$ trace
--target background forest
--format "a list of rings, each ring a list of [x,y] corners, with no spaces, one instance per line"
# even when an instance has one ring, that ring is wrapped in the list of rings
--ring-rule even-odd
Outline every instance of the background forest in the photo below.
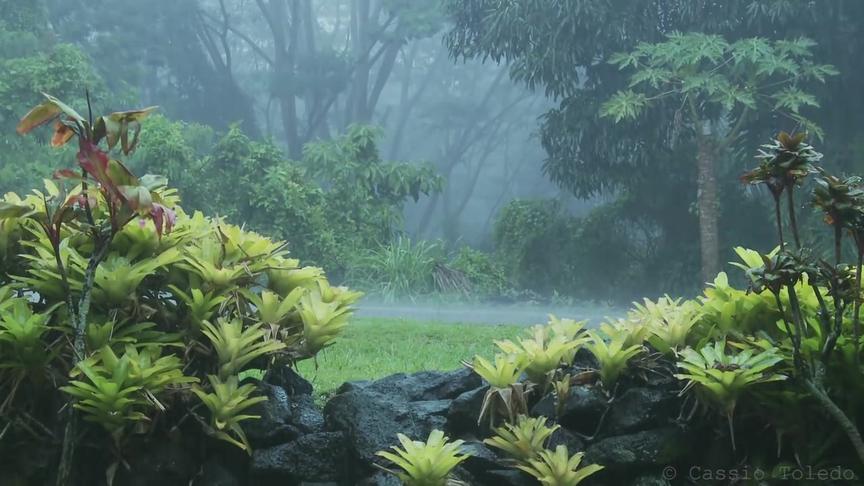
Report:
[[[0,0],[0,191],[26,192],[57,165],[45,138],[16,136],[15,123],[46,91],[81,108],[87,90],[98,113],[158,104],[160,116],[149,119],[132,162],[135,171],[164,174],[177,187],[187,209],[199,209],[289,243],[291,251],[309,263],[327,268],[331,278],[393,298],[459,293],[473,299],[532,299],[555,296],[581,300],[629,300],[638,295],[692,294],[725,262],[733,259],[732,246],[763,247],[773,241],[772,210],[762,195],[737,183],[737,177],[753,164],[751,151],[779,129],[808,129],[825,154],[823,165],[835,172],[861,172],[864,149],[860,80],[864,4],[856,1],[748,0],[602,0],[356,0],[20,1]],[[802,211],[803,228],[817,219]],[[703,70],[704,59],[722,67]],[[710,166],[714,185],[700,169]]]

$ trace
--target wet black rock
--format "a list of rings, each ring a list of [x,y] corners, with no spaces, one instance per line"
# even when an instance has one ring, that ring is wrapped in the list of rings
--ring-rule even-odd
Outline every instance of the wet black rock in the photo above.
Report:
[[[241,483],[237,476],[224,465],[214,458],[212,458],[202,466],[200,477],[195,483],[196,484],[211,486],[241,486]]]
[[[277,386],[282,387],[288,395],[311,395],[313,391],[312,384],[307,380],[301,376],[292,368],[288,366],[280,366],[272,368],[268,371],[263,380],[265,382]]]
[[[250,472],[255,484],[278,486],[306,481],[316,482],[341,481],[348,477],[350,469],[350,463],[344,434],[340,432],[319,432],[301,436],[296,440],[269,448],[253,450]]]
[[[338,393],[358,388],[363,388],[368,390],[401,398],[408,401],[423,401],[453,399],[464,392],[482,386],[481,378],[466,367],[448,372],[421,372],[410,374],[399,373],[374,381],[362,381],[345,383]]]
[[[668,480],[664,478],[662,472],[660,473],[648,474],[642,475],[638,477],[632,482],[632,486],[671,486],[672,483]]]
[[[643,431],[631,434],[614,436],[603,439],[587,447],[585,458],[586,463],[593,463],[600,464],[611,470],[623,470],[627,469],[675,464],[692,451],[687,435],[680,429],[673,427]]]
[[[482,478],[484,484],[499,486],[536,486],[537,481],[532,478],[528,475],[520,471],[510,468],[512,469],[505,469],[493,470],[486,472]]]
[[[569,394],[561,410],[561,414],[558,421],[562,426],[585,435],[593,435],[600,420],[609,406],[607,398],[598,386],[578,386],[571,389]],[[552,418],[556,417],[556,407],[555,400],[552,394],[547,394],[531,410],[531,416],[544,416]]]
[[[549,438],[546,447],[551,450],[555,450],[558,445],[565,445],[571,453],[579,452],[584,450],[585,444],[583,440],[568,430],[568,429],[559,427]]]
[[[483,443],[478,441],[470,441],[463,444],[461,449],[463,453],[471,455],[461,464],[467,471],[476,476],[482,476],[488,471],[498,469],[505,467],[496,453],[490,448]]]
[[[358,486],[402,486],[403,483],[395,476],[382,471],[379,471],[368,477],[362,480],[358,484]]]
[[[129,450],[137,451],[135,455],[130,455],[127,461],[128,467],[119,467],[113,483],[128,486],[149,486],[153,485],[166,486],[187,486],[197,472],[195,459],[192,455],[192,449],[176,441],[162,441],[159,445],[142,440]]]
[[[290,395],[283,387],[261,382],[259,386],[259,394],[268,400],[250,408],[249,414],[261,416],[261,419],[248,421],[244,425],[244,429],[251,443],[254,448],[267,447],[291,441],[302,435],[323,430],[324,425],[323,414],[317,407],[311,395]]]
[[[433,429],[444,429],[450,400],[423,400],[436,395],[429,391],[429,384],[438,373],[421,373],[416,375],[395,375],[376,382],[356,382],[343,385],[338,392],[326,405],[324,411],[327,430],[344,431],[351,451],[356,458],[367,465],[381,460],[374,454],[398,443],[397,434],[401,433],[415,440],[425,439]]]
[[[629,389],[616,399],[603,428],[613,431],[617,434],[624,433],[667,425],[678,414],[680,402],[677,397],[677,393],[659,388],[647,388],[642,387]]]
[[[447,430],[452,434],[457,435],[468,434],[476,432],[478,428],[478,420],[484,397],[489,388],[488,386],[484,386],[463,393],[454,399],[451,404],[447,414]]]
[[[287,393],[282,387],[265,383],[260,383],[258,389],[258,395],[266,397],[266,401],[258,404],[249,409],[248,414],[260,416],[261,419],[245,421],[244,430],[253,448],[267,447],[289,441],[299,437],[301,431],[291,423],[292,414],[291,407],[291,401]]]

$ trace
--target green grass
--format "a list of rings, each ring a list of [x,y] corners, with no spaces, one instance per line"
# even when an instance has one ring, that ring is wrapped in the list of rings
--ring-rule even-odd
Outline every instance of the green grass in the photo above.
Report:
[[[469,360],[478,354],[488,357],[495,353],[494,340],[512,338],[525,331],[523,326],[484,325],[417,321],[400,319],[357,318],[352,321],[341,338],[332,346],[319,353],[317,359],[318,369],[312,359],[299,364],[299,372],[312,382],[318,396],[328,396],[345,381],[376,379],[399,372],[409,373],[424,370],[437,370],[444,371],[459,368],[461,359]]]

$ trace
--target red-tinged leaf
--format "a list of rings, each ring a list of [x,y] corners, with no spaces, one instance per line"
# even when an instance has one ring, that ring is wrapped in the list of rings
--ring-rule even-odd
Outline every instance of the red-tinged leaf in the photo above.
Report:
[[[82,175],[79,173],[71,169],[61,169],[54,172],[53,177],[55,179],[82,179]]]
[[[43,93],[47,100],[55,105],[68,117],[73,121],[79,124],[79,125],[84,124],[85,120],[79,113],[58,99],[50,95]]]
[[[124,154],[128,156],[130,154],[134,151],[138,143],[141,130],[141,124],[136,122],[132,124],[133,130],[133,136],[131,142],[128,142],[124,148]]]
[[[62,113],[62,109],[54,102],[48,100],[38,105],[29,111],[19,122],[16,128],[17,133],[22,135],[28,133],[34,129],[50,122],[57,118]]]
[[[97,147],[97,146],[90,142],[83,140],[79,144],[78,160],[80,166],[98,182],[102,182],[107,179],[106,172],[108,167],[109,161],[108,155]]]
[[[107,116],[102,116],[95,122],[94,133],[94,139],[97,144],[102,138],[106,138],[109,150],[112,150],[116,145],[120,139],[120,123],[117,121]]]
[[[121,148],[124,154],[128,153],[128,122],[125,118],[120,121],[120,129],[119,133],[121,142]]]
[[[154,223],[157,235],[161,240],[162,234],[168,234],[172,231],[176,221],[176,214],[173,210],[155,202],[151,211],[150,216]]]
[[[119,123],[120,121],[125,120],[128,122],[139,122],[144,119],[157,109],[158,109],[158,106],[151,106],[146,108],[121,112],[116,112],[111,114],[106,117]]]
[[[55,121],[55,131],[53,136],[51,142],[52,147],[60,147],[65,145],[75,134],[73,130],[68,126],[59,120]]]
[[[88,198],[84,194],[72,194],[65,202],[66,206],[73,207],[78,207],[83,208],[88,202],[91,207],[95,206],[96,202],[95,198],[92,197]]]

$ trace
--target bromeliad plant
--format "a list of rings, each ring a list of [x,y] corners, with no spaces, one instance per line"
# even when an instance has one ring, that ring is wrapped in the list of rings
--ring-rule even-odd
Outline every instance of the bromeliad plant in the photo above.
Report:
[[[450,441],[441,430],[432,430],[426,442],[414,441],[402,434],[397,435],[402,447],[392,446],[393,452],[385,451],[380,451],[375,454],[384,458],[399,466],[402,471],[395,472],[385,468],[384,470],[396,476],[407,486],[443,486],[461,484],[450,478],[452,470],[471,456],[461,453],[462,440]]]
[[[679,298],[674,300],[668,296],[664,296],[655,302],[645,298],[642,304],[635,304],[634,309],[629,315],[630,319],[641,323],[646,329],[649,336],[645,336],[654,348],[665,354],[673,354],[686,345],[692,328],[698,323],[701,317],[701,307],[695,301],[683,301]]]
[[[490,427],[494,425],[497,418],[502,416],[511,422],[519,415],[527,412],[526,394],[528,390],[528,385],[519,381],[523,364],[519,356],[500,353],[494,357],[494,364],[480,356],[476,356],[473,363],[462,362],[467,367],[471,369],[489,384],[489,388],[484,397],[478,420],[479,425],[488,415]]]
[[[780,347],[791,350],[788,357],[794,369],[794,379],[822,408],[835,422],[851,442],[860,461],[864,463],[864,440],[855,422],[854,412],[844,410],[828,383],[832,378],[830,371],[839,369],[850,384],[860,383],[862,372],[860,365],[861,347],[860,340],[861,268],[864,252],[860,237],[864,232],[864,187],[858,178],[841,179],[827,174],[824,169],[811,165],[822,156],[804,142],[805,134],[791,135],[781,133],[775,142],[764,147],[759,156],[762,161],[759,167],[745,175],[745,182],[766,184],[774,197],[775,214],[780,251],[773,255],[761,255],[762,264],[748,269],[753,291],[770,293],[781,318],[781,333],[772,337],[780,342]],[[796,221],[796,208],[790,190],[805,177],[817,173],[812,205],[822,213],[833,234],[833,262],[813,258],[813,251],[802,246]],[[779,195],[784,190],[788,190],[787,212],[795,250],[786,247]],[[844,235],[851,235],[857,254],[856,266],[852,267],[841,260]],[[815,305],[816,311],[808,311],[810,305]]]
[[[520,338],[517,344],[510,340],[496,341],[496,345],[505,353],[520,356],[524,365],[524,372],[532,382],[543,385],[547,382],[550,374],[569,359],[571,362],[574,352],[588,340],[586,336],[580,336],[554,333],[552,328],[548,326],[535,326],[530,329],[530,338]]]
[[[580,467],[584,453],[579,452],[571,456],[566,446],[558,445],[554,451],[546,450],[540,452],[539,457],[529,460],[527,464],[518,466],[519,469],[534,477],[544,486],[577,486],[588,477],[603,469],[603,466],[593,464]]]
[[[545,417],[531,418],[520,414],[515,423],[507,423],[495,429],[495,436],[484,440],[485,444],[501,450],[509,456],[518,464],[527,465],[530,460],[538,458],[541,451],[545,449],[546,444],[553,433],[560,427],[559,425],[547,426]]]
[[[72,484],[75,447],[83,433],[81,417],[111,434],[110,448],[122,460],[130,435],[168,433],[183,416],[197,416],[206,433],[249,450],[241,422],[254,419],[243,411],[262,400],[253,384],[241,384],[237,375],[248,369],[293,364],[332,344],[347,323],[359,294],[329,284],[320,268],[301,268],[296,259],[289,258],[285,245],[224,222],[182,212],[176,192],[167,188],[165,178],[133,175],[118,158],[135,150],[142,122],[154,108],[85,118],[56,98],[49,97],[24,117],[18,127],[19,134],[53,122],[52,146],[77,141],[76,168],[58,170],[53,181],[46,181],[45,189],[24,197],[8,193],[0,202],[0,395],[4,396],[0,425],[5,437],[0,453],[12,462],[28,448],[6,447],[30,436],[19,417],[58,427],[51,433],[63,439],[56,484]],[[59,415],[45,403],[65,403],[66,413]],[[29,393],[15,393],[25,387]]]
[[[640,344],[626,345],[629,335],[626,329],[620,330],[608,328],[605,335],[592,330],[588,333],[591,339],[585,346],[594,356],[599,364],[598,372],[603,386],[608,390],[613,390],[615,385],[622,374],[626,371],[629,361],[644,351],[644,347]]]
[[[688,347],[681,352],[678,367],[684,370],[676,377],[689,382],[682,393],[692,387],[707,401],[718,407],[728,420],[733,451],[735,447],[735,440],[733,420],[734,411],[740,397],[756,385],[785,380],[786,376],[774,371],[774,367],[784,359],[775,347],[759,351],[749,348],[735,354],[727,354],[725,341],[721,340],[706,346],[698,351]]]

